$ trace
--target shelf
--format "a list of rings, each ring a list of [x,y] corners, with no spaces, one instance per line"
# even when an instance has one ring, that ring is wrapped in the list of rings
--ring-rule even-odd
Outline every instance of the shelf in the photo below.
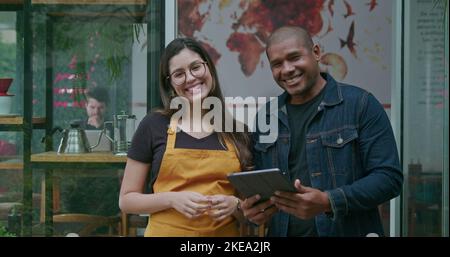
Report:
[[[145,17],[146,13],[147,0],[32,0],[32,10],[45,13],[49,16],[55,18],[69,18],[77,20],[83,18],[100,18],[104,17],[106,18],[131,19],[132,22],[142,22],[142,19]]]
[[[24,166],[20,156],[0,156],[0,170],[23,170],[23,166]]]
[[[23,0],[0,0],[0,11],[8,11],[6,12],[15,11],[19,11],[23,10]]]
[[[0,170],[23,170],[23,163],[15,162],[0,162]]]
[[[92,17],[96,18],[103,17],[119,17],[117,18],[126,17],[143,17],[145,16],[145,12],[141,11],[143,12],[126,12],[122,13],[106,12],[102,13],[94,12],[88,13],[90,12],[48,12],[48,15],[52,17],[67,17],[65,16],[72,17],[78,17],[76,16],[85,17]]]
[[[0,162],[0,173],[1,171],[2,170],[23,170],[24,164],[20,162]]]
[[[21,5],[23,4],[23,0],[1,0],[0,3],[1,4],[10,4]]]
[[[33,154],[31,156],[31,162],[36,163],[125,163],[127,158],[126,156],[117,156],[110,152],[95,152],[80,154],[58,154],[55,152],[43,152],[45,153]]]
[[[72,5],[79,4],[93,4],[97,5],[112,4],[120,4],[143,5],[147,4],[147,0],[32,0],[32,4],[68,4]],[[14,0],[9,0],[12,1]]]
[[[22,125],[24,122],[24,118],[21,116],[4,116],[0,115],[0,125]],[[35,124],[45,124],[46,118],[44,117],[35,117],[33,118],[32,119],[32,123]]]

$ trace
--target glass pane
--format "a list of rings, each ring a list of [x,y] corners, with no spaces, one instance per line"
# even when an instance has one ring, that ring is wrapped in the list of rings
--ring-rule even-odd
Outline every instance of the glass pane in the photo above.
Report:
[[[449,156],[449,147],[448,143],[444,145],[444,166],[443,183],[444,183],[443,190],[443,236],[448,237],[450,233],[449,220],[449,185],[450,181],[449,176],[449,158],[445,158],[447,156]],[[448,97],[449,87],[449,63],[448,58],[445,62],[445,89],[446,95],[444,109],[444,142],[449,142],[449,101]],[[445,52],[444,56],[447,57],[449,56],[449,10],[448,1],[446,1],[447,5],[445,9],[446,9],[445,18]]]
[[[34,32],[36,37],[34,49],[34,63],[35,70],[34,77],[35,85],[35,112],[42,113],[45,106],[36,105],[39,101],[45,103],[45,97],[39,97],[44,91],[45,85],[50,80],[53,96],[53,103],[48,107],[53,108],[54,125],[67,128],[72,120],[87,120],[87,94],[95,88],[104,88],[98,91],[101,102],[106,104],[104,113],[97,115],[99,121],[105,121],[112,120],[113,115],[119,114],[123,111],[127,113],[138,111],[143,112],[138,107],[142,108],[145,99],[133,99],[146,95],[145,83],[146,79],[146,25],[140,22],[144,17],[132,16],[121,8],[113,9],[111,16],[97,15],[86,17],[78,17],[79,15],[47,16],[43,13],[34,12]],[[44,55],[46,47],[52,61],[43,63],[46,59]],[[84,9],[80,8],[79,13]]]
[[[23,138],[21,133],[15,132],[6,132],[0,131],[0,231],[0,237],[4,236],[5,230],[8,231],[6,235],[20,235],[21,221],[20,217],[23,201],[22,192],[23,194],[23,165],[21,161],[23,153],[21,144],[17,143],[22,142]]]
[[[445,69],[446,59],[445,55],[444,4],[448,1],[418,0],[405,2],[406,8],[405,76],[404,105],[404,158],[405,185],[404,189],[403,236],[442,236],[442,198],[444,160],[449,157],[444,154],[444,144],[449,143],[444,138],[444,134],[448,132],[448,125],[445,132],[444,105],[448,98],[448,91],[445,91]]]
[[[20,61],[18,63],[18,55],[21,50],[17,47],[21,45],[17,42],[19,31],[16,30],[17,24],[17,12],[10,12],[0,11],[0,79],[4,79],[8,78],[12,80],[8,89],[6,92],[0,92],[1,93],[5,93],[9,96],[0,96],[0,115],[9,114],[7,115],[18,114],[21,109],[22,98],[21,95],[21,74],[17,70],[17,66]]]
[[[47,117],[47,127],[52,128],[70,129],[75,124],[85,130],[88,146],[96,145],[102,129],[106,128],[107,133],[113,138],[115,133],[113,121],[115,116],[123,113],[137,115],[141,120],[146,113],[147,79],[147,8],[144,1],[92,1],[96,5],[57,5],[66,1],[32,1],[38,5],[33,5],[32,17],[33,33],[33,56],[34,112],[44,115],[48,110],[54,117]],[[118,200],[122,171],[110,168],[92,169],[62,164],[62,168],[53,170],[53,196],[54,214],[63,214],[72,213],[117,217],[119,213]],[[56,235],[65,235],[71,232],[79,233],[85,224],[68,224],[56,222],[51,230]],[[99,146],[92,149],[95,153],[101,151],[112,152],[115,144],[104,137]],[[37,193],[41,193],[40,183],[45,178],[44,173],[48,168],[33,172],[33,180],[38,186],[32,189]],[[42,210],[35,215],[33,232],[36,236],[45,232],[38,227],[43,223]],[[57,150],[64,134],[57,131],[53,135],[53,151]],[[97,234],[108,234],[108,229],[104,227],[88,233]],[[52,97],[52,103],[44,96],[50,90]],[[41,5],[50,2],[56,5]],[[33,144],[43,144],[38,141]]]
[[[22,160],[23,154],[23,135],[19,132],[10,132],[2,127],[0,130],[0,236],[18,236],[21,232],[21,212],[23,204],[23,164]],[[21,120],[20,115],[23,98],[22,97],[21,75],[20,68],[21,63],[19,57],[21,50],[18,40],[20,33],[17,28],[17,16],[19,12],[13,11],[5,11],[0,11],[0,76],[2,88],[0,94],[0,127],[6,124],[17,123]],[[5,6],[7,10],[9,6]]]

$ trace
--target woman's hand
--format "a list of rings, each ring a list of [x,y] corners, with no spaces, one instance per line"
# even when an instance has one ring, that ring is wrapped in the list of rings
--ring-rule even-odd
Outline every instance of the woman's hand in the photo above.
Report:
[[[190,219],[196,218],[205,213],[210,207],[208,203],[208,198],[200,193],[187,191],[181,192],[171,192],[169,203],[170,201],[170,206],[185,216]]]
[[[214,220],[218,221],[222,220],[231,215],[236,211],[238,204],[239,199],[237,197],[230,195],[210,195],[212,196],[208,196],[208,198],[211,204],[211,209],[212,210],[208,211],[208,215],[212,217]]]

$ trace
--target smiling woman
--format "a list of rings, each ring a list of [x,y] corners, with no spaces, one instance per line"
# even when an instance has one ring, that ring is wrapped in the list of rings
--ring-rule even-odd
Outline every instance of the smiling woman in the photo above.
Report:
[[[151,218],[147,226],[145,236],[239,236],[237,219],[243,217],[236,205],[238,200],[234,189],[227,179],[227,174],[250,169],[252,162],[249,145],[250,141],[247,133],[207,131],[194,132],[183,126],[183,120],[188,120],[190,124],[202,126],[202,117],[206,114],[200,110],[181,116],[181,122],[174,114],[179,109],[171,109],[171,101],[177,97],[184,97],[190,106],[194,105],[197,101],[201,102],[209,96],[219,99],[223,114],[226,110],[215,67],[208,53],[197,41],[187,38],[178,38],[169,43],[161,57],[160,66],[160,91],[164,105],[164,109],[149,114],[144,118],[134,136],[131,148],[129,152],[119,202],[122,211],[130,213],[151,214]],[[149,181],[150,193],[143,192],[145,181]]]

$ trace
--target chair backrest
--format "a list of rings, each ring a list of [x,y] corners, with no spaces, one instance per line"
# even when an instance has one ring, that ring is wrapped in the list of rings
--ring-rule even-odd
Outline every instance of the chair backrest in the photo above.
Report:
[[[133,214],[124,214],[123,212],[122,217],[122,235],[125,236],[137,236],[137,229],[140,228],[146,228],[148,223],[148,216],[144,216]]]
[[[78,210],[68,213],[61,214],[61,173],[57,173],[60,175],[53,174],[53,184],[52,182],[53,192],[52,196],[53,204],[53,222],[55,223],[78,224],[74,225],[77,229],[81,227],[81,231],[70,231],[78,234],[81,236],[95,236],[99,235],[108,236],[113,236],[122,235],[121,217],[119,215],[109,216],[86,214],[81,214]],[[45,216],[46,188],[45,179],[42,179],[41,190],[41,203],[40,222],[45,223]],[[82,177],[87,176],[94,178],[101,177],[101,174],[93,174],[92,170],[86,170]],[[107,227],[109,231],[102,234],[95,233],[97,229],[98,229],[103,227]],[[106,177],[113,177],[109,173],[102,176]],[[78,171],[77,175],[80,175],[84,171]],[[58,171],[54,170],[55,174]]]
[[[84,224],[80,231],[74,231],[80,236],[89,236],[94,235],[93,233],[99,228],[104,227],[108,227],[108,233],[101,236],[109,236],[120,235],[122,234],[121,229],[122,231],[121,224],[121,218],[118,216],[110,216],[110,217],[94,215],[84,214],[59,214],[53,216],[53,223],[75,223]],[[113,233],[117,230],[117,234]]]

